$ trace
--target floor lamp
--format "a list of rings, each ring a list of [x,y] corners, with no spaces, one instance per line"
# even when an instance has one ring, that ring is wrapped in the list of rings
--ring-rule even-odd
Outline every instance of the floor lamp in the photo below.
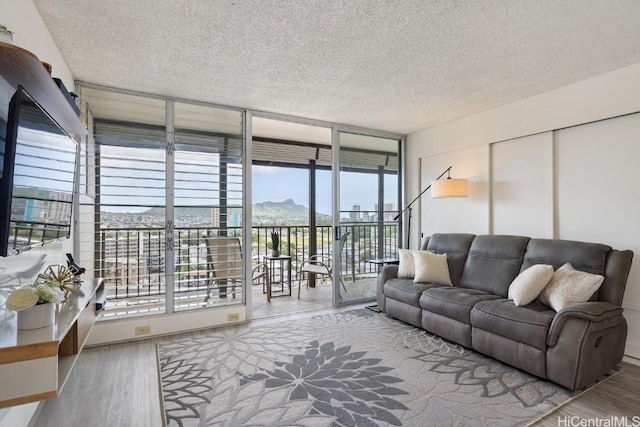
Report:
[[[400,212],[394,217],[394,221],[398,220],[404,212],[408,210],[407,241],[406,249],[409,249],[410,237],[410,233],[412,210],[412,206],[427,190],[432,189],[431,194],[432,198],[443,198],[466,197],[468,196],[468,184],[466,179],[452,179],[450,176],[450,172],[453,166],[449,166],[443,173],[434,180]],[[447,179],[441,180],[441,179],[446,173]]]

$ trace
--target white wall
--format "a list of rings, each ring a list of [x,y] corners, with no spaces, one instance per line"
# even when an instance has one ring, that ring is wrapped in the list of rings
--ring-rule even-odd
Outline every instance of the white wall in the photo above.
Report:
[[[435,232],[454,232],[458,230],[465,230],[469,233],[480,234],[485,234],[489,233],[488,175],[489,153],[488,146],[481,146],[468,149],[421,159],[421,188],[425,188],[445,170],[450,166],[456,165],[451,170],[451,178],[463,178],[468,179],[468,198],[455,198],[431,199],[429,191],[423,195],[421,206],[422,214],[418,213],[418,222],[421,235],[429,235]],[[468,215],[471,210],[474,215]]]
[[[556,133],[557,205],[557,237],[562,239],[595,241],[609,244],[616,248],[632,249],[636,256],[628,281],[623,305],[629,326],[629,332],[626,351],[629,356],[640,357],[640,240],[640,202],[635,187],[640,180],[640,170],[636,162],[640,155],[640,113],[562,130]]]
[[[13,33],[13,44],[31,52],[41,60],[50,63],[52,67],[52,76],[61,79],[69,91],[74,91],[74,79],[62,55],[58,49],[36,8],[31,0],[0,0],[0,9],[2,13],[0,17],[0,24],[6,26]]]
[[[4,25],[13,32],[13,44],[32,52],[42,61],[49,62],[52,66],[52,76],[61,78],[68,89],[73,91],[74,85],[74,80],[61,54],[44,24],[37,10],[31,0],[0,0],[0,24]],[[54,245],[40,251],[33,251],[16,257],[0,258],[0,285],[10,285],[23,283],[31,280],[49,264],[65,262],[64,253],[71,252],[70,240],[66,240],[62,246]],[[15,427],[27,425],[37,408],[38,404],[34,403],[7,409],[0,409],[0,427],[8,426]]]
[[[554,209],[553,184],[553,132],[546,132],[540,134],[508,140],[490,145],[491,155],[490,171],[491,175],[491,234],[519,234],[539,238],[552,238],[554,233],[553,213]]]
[[[487,217],[486,232],[496,234],[518,234],[536,237],[560,238],[604,243],[619,249],[632,249],[637,255],[628,282],[623,305],[629,326],[626,355],[640,358],[640,260],[640,242],[637,238],[640,233],[640,202],[633,193],[632,185],[640,181],[640,168],[636,165],[640,154],[640,63],[631,66],[484,112],[411,134],[407,137],[406,197],[409,201],[424,187],[427,177],[436,178],[445,164],[453,165],[452,176],[469,179],[478,186],[478,177],[486,176],[484,202],[478,201],[478,195],[457,201],[456,209],[464,212],[471,219],[465,222],[438,205],[440,200],[427,201],[431,207],[419,217],[411,237],[413,247],[417,246],[421,232],[450,231],[477,233],[481,229],[475,219]],[[443,214],[436,220],[430,217],[431,212]],[[468,159],[475,157],[479,159],[471,166]],[[489,161],[479,160],[485,156],[486,151]],[[485,170],[477,169],[484,162]]]

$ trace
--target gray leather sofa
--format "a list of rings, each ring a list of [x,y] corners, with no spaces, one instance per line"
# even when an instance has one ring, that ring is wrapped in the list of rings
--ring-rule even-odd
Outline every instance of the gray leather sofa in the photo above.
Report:
[[[378,308],[393,317],[540,377],[552,381],[572,390],[580,389],[592,383],[610,371],[623,357],[627,332],[627,326],[621,305],[633,255],[630,250],[614,250],[608,245],[562,240],[535,239],[521,236],[457,234],[435,234],[423,241],[421,248],[445,255],[454,287],[397,278],[398,265],[386,265],[378,275],[377,292]],[[550,264],[556,269],[568,262],[576,269],[605,276],[604,282],[588,302],[575,304],[558,312],[536,301],[524,306],[517,306],[507,298],[509,286],[520,272],[535,264]]]

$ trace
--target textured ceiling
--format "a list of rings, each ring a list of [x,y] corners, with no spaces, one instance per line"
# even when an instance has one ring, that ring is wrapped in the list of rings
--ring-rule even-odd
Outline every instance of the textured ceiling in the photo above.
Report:
[[[408,133],[518,100],[622,67],[640,62],[640,1],[636,0],[449,0],[82,0],[33,0],[76,80],[119,88],[404,133]]]

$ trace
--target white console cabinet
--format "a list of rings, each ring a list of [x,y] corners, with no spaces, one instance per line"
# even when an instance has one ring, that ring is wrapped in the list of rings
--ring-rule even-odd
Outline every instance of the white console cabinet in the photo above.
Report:
[[[69,301],[58,305],[55,324],[44,328],[29,330],[17,330],[17,313],[0,307],[0,408],[18,405],[58,397],[81,351],[86,339],[97,317],[96,302],[96,295],[103,292],[103,279],[84,280],[79,292],[69,294]]]

